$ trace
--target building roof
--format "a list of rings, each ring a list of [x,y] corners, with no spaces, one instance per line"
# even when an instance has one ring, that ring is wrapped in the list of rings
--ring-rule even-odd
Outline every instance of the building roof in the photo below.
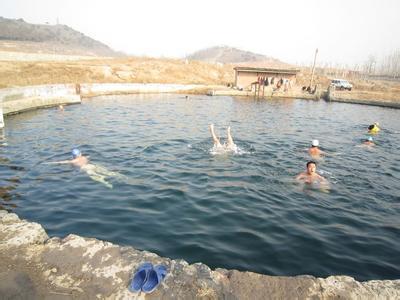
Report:
[[[265,68],[247,67],[235,67],[234,69],[235,71],[246,72],[268,73],[287,74],[296,75],[296,74],[301,71],[298,69],[292,69],[272,68]]]

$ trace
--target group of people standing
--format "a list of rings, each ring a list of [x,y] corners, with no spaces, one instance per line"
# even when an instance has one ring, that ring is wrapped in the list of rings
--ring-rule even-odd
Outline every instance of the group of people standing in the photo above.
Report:
[[[290,80],[285,78],[282,78],[278,79],[274,77],[260,77],[262,76],[258,77],[257,83],[262,86],[272,86],[273,90],[279,90],[282,86],[285,92],[291,89],[292,85]]]

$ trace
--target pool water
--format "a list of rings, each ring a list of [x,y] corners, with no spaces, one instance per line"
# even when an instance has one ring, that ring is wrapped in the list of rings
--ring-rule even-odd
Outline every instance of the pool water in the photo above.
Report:
[[[277,100],[261,101],[223,97],[161,95],[105,96],[83,101],[81,105],[67,106],[63,112],[56,109],[38,110],[8,117],[2,135],[0,151],[1,169],[1,207],[17,213],[22,218],[41,223],[50,236],[64,236],[70,233],[97,238],[154,252],[162,256],[186,259],[189,263],[202,262],[212,267],[245,270],[271,275],[293,275],[308,274],[321,277],[332,275],[349,275],[359,280],[399,278],[400,274],[400,110],[368,106],[300,100]],[[326,191],[296,183],[294,177],[304,170],[308,158],[307,149],[313,139],[319,139],[321,148],[329,154],[317,164],[318,172],[331,182],[331,190]],[[74,146],[90,157],[91,163],[120,174],[106,179],[113,188],[92,179],[83,171],[71,165],[46,164],[51,162],[69,159]],[[234,140],[240,153],[211,154],[212,141],[208,127],[213,122],[217,133],[225,141],[227,125],[231,126]],[[378,120],[384,129],[374,137],[377,145],[373,147],[359,147],[366,134],[366,127]]]

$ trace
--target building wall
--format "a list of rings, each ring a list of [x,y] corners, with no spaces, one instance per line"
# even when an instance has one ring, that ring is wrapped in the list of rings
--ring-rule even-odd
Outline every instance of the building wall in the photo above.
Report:
[[[291,80],[292,85],[295,84],[296,80],[296,75],[282,74],[276,73],[254,72],[249,72],[235,71],[235,77],[236,81],[234,86],[239,87],[246,89],[251,87],[251,83],[252,83],[258,80],[258,77],[275,77],[275,84],[277,83],[280,78]]]

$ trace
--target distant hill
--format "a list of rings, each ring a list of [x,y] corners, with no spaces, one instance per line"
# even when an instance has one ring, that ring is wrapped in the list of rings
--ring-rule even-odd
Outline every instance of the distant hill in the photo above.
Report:
[[[264,55],[242,50],[236,48],[225,46],[218,46],[200,50],[186,57],[189,59],[203,61],[211,63],[229,63],[236,64],[257,65],[257,63],[262,65],[275,66],[286,66],[289,65],[277,59]]]
[[[122,54],[115,51],[106,45],[87,36],[65,25],[53,25],[31,24],[26,22],[22,19],[17,19],[17,20],[0,17],[0,42],[4,42],[7,41],[7,45],[12,48],[13,42],[15,42],[16,47],[21,46],[21,42],[26,42],[30,45],[30,49],[35,52],[49,52],[61,54],[87,55],[102,56],[121,56]]]

